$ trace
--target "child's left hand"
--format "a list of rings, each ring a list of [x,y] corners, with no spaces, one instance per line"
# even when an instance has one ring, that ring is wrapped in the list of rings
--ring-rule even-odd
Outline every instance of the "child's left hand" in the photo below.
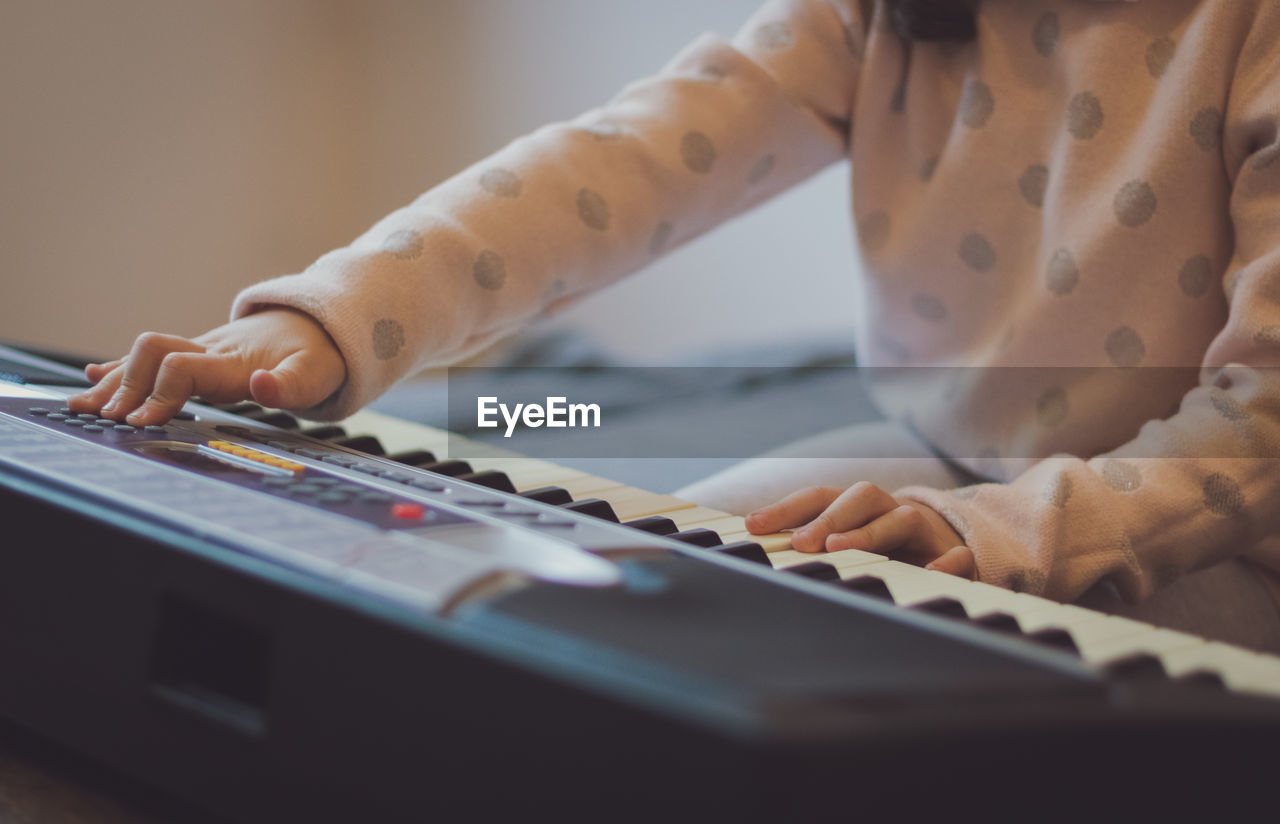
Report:
[[[972,551],[964,545],[961,536],[933,509],[915,502],[898,500],[873,484],[861,481],[845,490],[826,487],[812,487],[792,494],[773,504],[750,513],[745,524],[752,534],[767,534],[795,527],[791,545],[800,552],[832,552],[854,548],[892,556],[904,561],[968,579],[975,578],[976,568]]]

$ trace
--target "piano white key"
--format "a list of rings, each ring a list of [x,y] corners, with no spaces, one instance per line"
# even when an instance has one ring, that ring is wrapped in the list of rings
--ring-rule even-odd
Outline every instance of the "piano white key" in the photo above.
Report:
[[[561,482],[586,476],[587,473],[541,460],[526,458],[504,458],[482,457],[469,461],[476,471],[496,470],[506,472],[519,492],[549,485],[557,485]]]
[[[1176,677],[1183,676],[1198,671],[1216,672],[1230,689],[1280,697],[1280,661],[1273,656],[1265,656],[1217,642],[1208,642],[1201,645],[1172,651],[1160,656],[1169,675]]]
[[[681,527],[687,529],[698,528],[711,530],[722,536],[726,534],[731,534],[745,530],[745,523],[743,517],[730,515],[693,522],[687,522]],[[674,518],[673,513],[666,516]]]
[[[1121,634],[1108,640],[1100,639],[1082,651],[1086,661],[1096,664],[1108,664],[1128,656],[1143,653],[1150,654],[1162,660],[1167,654],[1190,649],[1205,644],[1204,640],[1192,635],[1151,626],[1146,632],[1135,634]]]
[[[621,483],[604,478],[590,475],[582,475],[582,476],[561,481],[555,485],[563,488],[576,500],[587,498],[603,498],[602,492],[606,490],[614,490],[624,488]]]
[[[731,517],[728,513],[702,506],[693,507],[658,513],[670,518],[683,530],[699,526],[703,522]],[[733,531],[745,531],[745,521],[738,529]]]
[[[885,556],[854,549],[830,553],[804,553],[793,550],[782,550],[770,554],[769,559],[775,568],[782,569],[814,561],[829,563],[842,573],[846,570],[878,564],[889,560]],[[852,577],[852,574],[842,574],[842,577]]]
[[[617,488],[611,488],[598,496],[608,500],[621,521],[625,521],[694,507],[693,503],[668,495],[653,493],[627,486],[622,486]]]
[[[745,531],[722,533],[721,538],[726,544],[741,541],[750,541],[760,544],[767,554],[791,549],[791,533],[776,533],[768,535],[754,535]]]

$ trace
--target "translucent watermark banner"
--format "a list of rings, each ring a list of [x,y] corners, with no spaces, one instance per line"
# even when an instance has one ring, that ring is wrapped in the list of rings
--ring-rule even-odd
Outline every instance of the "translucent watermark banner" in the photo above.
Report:
[[[983,462],[1030,461],[1057,454],[1089,457],[1119,449],[1130,458],[1280,458],[1280,376],[1274,368],[1228,367],[1210,371],[1195,367],[917,367],[873,368],[846,366],[772,367],[606,367],[454,368],[447,373],[447,429],[459,436],[450,443],[450,456],[462,459],[506,451],[549,460],[576,458],[750,458],[776,450],[790,458],[830,458],[839,437],[819,434],[889,419],[906,435],[900,457],[918,457],[921,446],[939,457],[979,468]],[[893,443],[884,443],[882,457],[895,457]]]

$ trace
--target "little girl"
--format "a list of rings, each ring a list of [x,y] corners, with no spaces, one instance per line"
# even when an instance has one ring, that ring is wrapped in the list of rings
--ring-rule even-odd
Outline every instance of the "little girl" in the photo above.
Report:
[[[1270,0],[773,0],[754,16],[731,45],[709,36],[697,40],[656,77],[633,84],[603,108],[524,137],[382,220],[348,247],[325,255],[305,272],[261,283],[238,295],[229,324],[195,339],[143,334],[125,359],[87,369],[96,384],[72,405],[136,424],[163,422],[193,393],[218,402],[247,397],[316,418],[340,418],[363,406],[410,370],[459,359],[781,191],[840,158],[852,161],[854,222],[866,266],[849,319],[875,394],[891,423],[829,435],[804,451],[847,460],[757,459],[688,490],[697,500],[747,513],[753,532],[799,527],[793,542],[802,552],[862,547],[1033,594],[1092,603],[1260,648],[1280,649],[1280,619],[1262,568],[1280,569],[1280,475],[1269,460],[1280,453],[1280,386],[1268,368],[1280,359],[1280,6]]]

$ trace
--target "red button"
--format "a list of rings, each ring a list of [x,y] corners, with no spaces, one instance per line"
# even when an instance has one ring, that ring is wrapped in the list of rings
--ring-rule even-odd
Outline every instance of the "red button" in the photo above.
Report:
[[[422,504],[407,502],[402,502],[392,505],[391,512],[394,517],[405,519],[421,520],[424,516],[425,512],[425,508]]]

